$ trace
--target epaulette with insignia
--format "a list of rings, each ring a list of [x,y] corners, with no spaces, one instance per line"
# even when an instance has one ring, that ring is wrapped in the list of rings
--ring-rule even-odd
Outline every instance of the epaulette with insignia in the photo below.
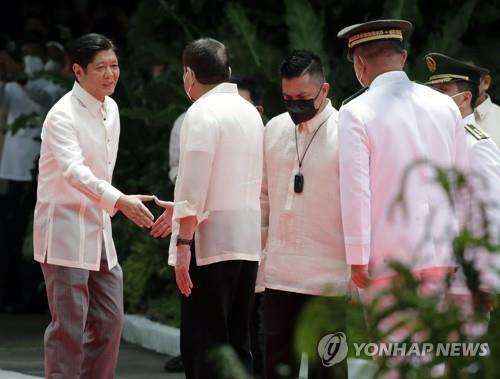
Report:
[[[477,126],[473,124],[465,124],[465,128],[475,139],[480,140],[484,139],[488,139],[489,137],[484,131]]]
[[[341,106],[345,105],[346,104],[350,101],[364,93],[370,87],[363,87],[355,93],[349,97],[342,101]]]

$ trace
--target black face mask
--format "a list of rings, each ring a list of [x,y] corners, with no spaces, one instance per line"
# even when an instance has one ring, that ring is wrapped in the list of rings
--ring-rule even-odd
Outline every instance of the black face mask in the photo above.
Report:
[[[314,103],[321,91],[321,87],[317,95],[313,99],[299,100],[284,100],[285,107],[295,125],[302,123],[311,119],[315,116],[318,110],[315,108]]]

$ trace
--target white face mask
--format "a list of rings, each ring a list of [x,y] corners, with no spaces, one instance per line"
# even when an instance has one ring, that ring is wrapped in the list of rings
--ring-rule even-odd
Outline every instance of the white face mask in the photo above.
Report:
[[[467,91],[463,91],[458,93],[454,95],[449,96],[452,98],[454,98],[465,93]]]
[[[454,98],[463,94],[468,91],[463,91],[461,92],[460,92],[454,95],[453,95],[449,97]],[[460,104],[457,103],[457,105],[460,109],[462,106],[465,102],[465,101]]]
[[[43,60],[39,57],[30,55],[27,55],[23,57],[24,66],[24,70],[25,74],[29,77],[32,77],[39,72],[43,70],[44,66]]]
[[[187,66],[186,71],[183,76],[183,80],[185,92],[188,98],[193,102],[196,101],[191,97],[190,93],[194,84],[194,82],[190,84],[189,88],[187,90],[186,87],[186,78],[188,74],[188,70],[190,70],[189,66],[188,68]]]
[[[44,67],[44,71],[57,73],[61,71],[62,69],[62,65],[58,62],[54,60],[49,60],[45,63]]]
[[[355,68],[355,74],[358,81],[361,86],[361,87],[365,88],[366,87],[363,83],[362,81],[363,73],[360,73],[362,74],[358,76],[357,71]],[[361,56],[357,56],[357,57],[361,62],[362,60]]]

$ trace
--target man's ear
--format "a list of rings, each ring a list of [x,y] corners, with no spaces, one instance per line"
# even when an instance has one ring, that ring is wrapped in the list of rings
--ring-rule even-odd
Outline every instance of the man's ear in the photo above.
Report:
[[[356,55],[354,59],[357,60],[358,67],[363,70],[365,70],[367,66],[366,63],[366,59],[360,55]]]
[[[189,74],[192,75],[193,79],[193,82],[196,81],[196,76],[195,72],[192,68],[188,67],[186,69],[188,73],[189,76]]]
[[[487,74],[485,74],[481,79],[482,84],[484,88],[484,90],[486,93],[489,89],[491,85],[492,79],[491,75]]]
[[[259,105],[255,106],[255,107],[261,116],[264,112],[264,107],[260,105]]]
[[[473,108],[473,104],[471,103],[472,97],[472,92],[470,91],[465,91],[463,94],[465,98],[465,102],[466,100]]]
[[[404,65],[407,59],[408,55],[408,51],[405,49],[403,49],[402,54],[402,62],[401,60],[402,65]]]
[[[326,95],[327,97],[330,89],[330,84],[328,82],[324,82],[326,83],[323,83],[323,87]]]
[[[79,64],[75,63],[72,66],[72,70],[74,74],[78,80],[79,82],[80,80],[80,79],[83,75],[83,69]]]

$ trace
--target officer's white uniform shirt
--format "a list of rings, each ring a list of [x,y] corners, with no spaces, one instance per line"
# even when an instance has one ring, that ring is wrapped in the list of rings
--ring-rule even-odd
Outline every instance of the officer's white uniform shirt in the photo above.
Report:
[[[172,182],[175,183],[178,171],[180,151],[180,132],[181,128],[186,112],[184,112],[176,118],[170,134],[169,147],[169,177]]]
[[[26,128],[18,129],[14,134],[10,129],[5,136],[3,149],[0,161],[0,179],[18,181],[31,181],[33,177],[32,172],[35,166],[37,158],[40,152],[40,144],[39,140],[41,131],[41,126],[30,128]],[[43,109],[39,104],[32,99],[24,88],[19,84],[15,82],[9,82],[5,84],[4,93],[4,107],[6,111],[6,123],[9,128],[19,116],[34,113],[42,114]]]
[[[110,184],[116,160],[120,128],[119,112],[116,102],[107,96],[102,103],[85,91],[76,81],[73,89],[61,98],[48,113],[43,126],[36,205],[34,219],[34,252],[35,260],[56,265],[99,271],[103,239],[109,269],[118,263],[114,244],[112,239],[110,215],[115,214],[115,203],[123,194]]]
[[[476,123],[487,133],[496,144],[496,145],[500,147],[500,106],[492,102],[490,97],[488,96],[485,101],[478,106],[475,110],[474,114]]]
[[[315,295],[325,294],[336,295],[345,294],[350,277],[350,268],[346,263],[340,207],[339,165],[338,156],[338,114],[329,101],[327,107],[308,122],[295,126],[288,113],[284,113],[275,117],[268,122],[264,134],[264,172],[261,198],[263,226],[263,235],[265,239],[264,263],[259,269],[264,268],[264,286],[271,289]],[[301,157],[313,135],[317,132],[304,158],[301,172],[304,178],[304,188],[302,193],[294,193],[294,177],[298,170],[295,134],[296,128],[299,153]]]
[[[437,268],[445,271],[454,266],[450,240],[458,227],[458,220],[448,205],[446,197],[433,177],[433,170],[424,164],[412,170],[405,191],[406,215],[401,206],[393,206],[402,185],[403,175],[411,164],[423,159],[444,167],[458,166],[465,169],[467,165],[465,151],[465,134],[460,113],[452,99],[430,88],[411,82],[403,71],[392,71],[377,76],[365,92],[342,107],[339,112],[339,146],[341,205],[347,264],[369,265],[371,275],[376,278],[393,274],[388,267],[388,262],[394,259],[406,264],[414,271]]]
[[[169,264],[175,265],[177,249],[175,243],[178,232],[180,219],[189,216],[196,216],[198,220],[195,236],[196,261],[199,266],[229,260],[259,261],[261,250],[261,229],[260,197],[262,174],[263,123],[259,113],[251,103],[239,96],[236,84],[222,83],[206,93],[191,105],[187,112],[181,129],[180,140],[180,161],[174,196],[173,228],[169,256]]]
[[[487,204],[486,213],[489,223],[489,231],[494,243],[499,243],[500,231],[500,150],[490,138],[482,139],[475,138],[471,133],[466,132],[467,151],[470,164],[471,175],[469,177],[473,192],[471,198],[467,200],[465,213],[468,227],[475,235],[480,236],[484,234],[483,219],[479,207],[480,203]],[[500,257],[483,249],[475,248],[469,250],[466,254],[466,258],[474,261],[475,267],[479,270],[481,277],[480,287],[489,290],[500,289],[499,273],[500,265]],[[469,294],[463,272],[460,268],[453,277],[450,292],[456,294]],[[472,114],[463,119],[463,124],[475,124],[474,115]]]

